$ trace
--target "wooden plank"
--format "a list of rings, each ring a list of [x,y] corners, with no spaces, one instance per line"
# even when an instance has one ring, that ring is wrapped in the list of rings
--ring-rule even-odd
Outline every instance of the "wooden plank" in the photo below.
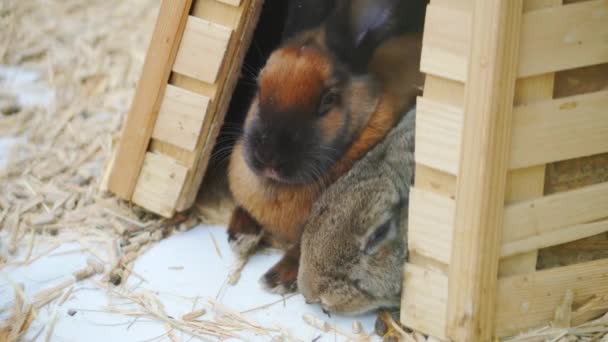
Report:
[[[460,108],[464,108],[464,83],[443,78],[431,75],[425,75],[424,92],[424,98]]]
[[[539,232],[520,240],[506,243],[501,246],[501,257],[506,257],[515,255],[562,244],[597,235],[603,233],[608,232],[608,220],[596,222],[576,225],[557,229],[553,229],[549,231]]]
[[[444,104],[423,98],[418,98],[416,112],[417,112],[416,123],[416,145],[415,158],[416,162],[455,176],[458,171],[459,158],[462,132],[462,122],[463,112],[461,108]]]
[[[418,189],[432,192],[453,199],[455,198],[456,178],[454,175],[448,174],[428,167],[421,164],[416,164],[415,177],[415,185]]]
[[[182,165],[186,167],[190,170],[194,168],[195,164],[196,151],[189,151],[174,145],[168,142],[163,141],[155,139],[152,139],[150,145],[149,151],[155,153],[164,155],[170,157]]]
[[[215,0],[197,0],[193,5],[191,15],[195,16],[204,20],[210,21],[229,28],[235,30],[238,28],[241,21],[242,16],[246,13],[245,8],[245,4],[240,0],[241,4],[237,7]]]
[[[234,6],[240,6],[241,2],[241,0],[218,0],[218,1]]]
[[[209,103],[209,98],[191,92],[168,84],[159,112],[157,120],[152,136],[153,138],[165,141],[185,149],[192,151],[195,149],[207,111]]]
[[[513,116],[513,135],[511,149],[510,168],[514,169],[596,154],[608,152],[608,140],[605,135],[608,130],[608,116],[605,111],[608,106],[608,91],[599,92],[540,102],[525,106],[519,106],[515,108]]]
[[[502,278],[498,283],[496,308],[497,336],[510,336],[531,328],[547,324],[553,317],[555,310],[561,303],[567,291],[571,290],[574,295],[574,306],[579,305],[596,296],[608,296],[608,260],[601,260],[581,264],[536,272],[531,274]]]
[[[158,17],[146,58],[130,111],[126,119],[116,154],[115,165],[108,178],[108,189],[123,199],[130,200],[142,167],[149,141],[156,121],[156,117],[178,48],[186,22],[187,14],[190,9],[192,0],[164,0],[161,4]]]
[[[525,0],[523,4],[524,6],[524,13],[540,9],[546,9],[544,8],[560,5],[562,4],[562,0]]]
[[[549,232],[559,228],[594,221],[608,216],[608,183],[603,183],[569,191],[555,194],[506,206],[504,216],[503,242],[511,242],[524,239],[535,235]]]
[[[456,194],[455,224],[449,274],[448,319],[448,337],[458,341],[488,341],[493,337],[495,308],[495,295],[497,279],[507,170],[511,133],[511,116],[513,106],[523,5],[521,0],[475,0],[474,5],[472,30],[473,34],[465,90],[465,110]]]
[[[447,8],[471,11],[473,1],[471,0],[431,0],[431,4]]]
[[[168,218],[172,217],[175,212],[175,206],[187,175],[188,171],[185,167],[179,164],[169,157],[152,153],[147,153],[143,164],[142,171],[134,191],[132,201],[136,204],[144,208]]]
[[[215,106],[213,109],[214,116],[205,121],[203,128],[203,133],[196,150],[201,152],[195,155],[195,166],[194,171],[188,177],[182,194],[177,205],[177,210],[182,211],[191,207],[195,200],[207,168],[207,165],[217,138],[232,96],[233,91],[240,74],[240,69],[249,45],[253,36],[254,28],[257,23],[263,4],[263,0],[244,0],[241,5],[243,12],[240,23],[228,48],[224,67],[219,78],[217,78],[222,80],[218,84],[218,98],[214,100]],[[201,139],[204,135],[206,139]]]
[[[593,222],[608,216],[608,183],[562,193],[514,203],[505,207],[502,240],[500,248],[500,257],[504,258],[518,255],[518,262],[525,260],[519,254],[584,238],[608,231],[607,221]],[[447,197],[415,187],[410,190],[410,204],[408,237],[409,251],[447,265],[451,264],[455,201]],[[518,270],[522,272],[534,271],[529,268],[511,265],[511,272],[505,272],[502,276],[511,275]]]
[[[608,140],[605,135],[608,130],[608,117],[605,113],[605,108],[608,108],[608,90],[594,93],[553,100],[537,101],[529,105],[516,106],[513,115],[513,130],[509,169],[518,169],[541,165],[546,163],[608,152]],[[419,97],[417,107],[416,162],[453,175],[457,173],[459,161],[457,157],[460,146],[460,136],[462,132],[462,111],[456,107]]]
[[[404,284],[401,308],[401,320],[406,326],[415,330],[421,331],[443,340],[448,340],[446,333],[446,316],[448,288],[448,279],[445,273],[435,270],[421,267],[413,264],[407,263],[404,267]]]
[[[232,32],[229,28],[192,16],[190,16],[187,21],[186,27],[178,53],[173,68],[174,71],[208,83],[215,83],[224,59],[225,55]]]
[[[574,4],[535,11],[526,14],[522,22],[522,36],[520,52],[519,76],[523,77],[608,62],[608,41],[606,37],[608,33],[608,0],[593,0]]]
[[[608,0],[592,0],[568,5],[530,11],[524,15],[521,37],[520,62],[517,73],[517,77],[526,77],[597,64],[608,63],[608,42],[604,38],[608,32],[608,25],[604,25],[608,17]],[[467,75],[467,57],[471,41],[470,14],[462,9],[439,6],[431,4],[428,8],[421,62],[421,68],[425,73],[465,82]]]
[[[439,76],[456,81],[465,82],[467,75],[468,51],[470,47],[471,21],[471,13],[460,9],[455,9],[431,4],[427,8],[420,67],[423,73]]]
[[[408,248],[411,253],[415,253],[425,257],[430,258],[445,264],[449,264],[451,253],[451,241],[453,235],[455,200],[430,192],[418,189],[415,187],[410,190],[408,225]]]

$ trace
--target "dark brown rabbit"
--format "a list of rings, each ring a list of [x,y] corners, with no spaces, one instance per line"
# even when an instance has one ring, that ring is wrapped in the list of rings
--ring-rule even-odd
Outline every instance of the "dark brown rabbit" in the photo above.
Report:
[[[421,35],[426,0],[352,0],[330,2],[317,13],[306,8],[319,2],[294,1],[304,15],[310,15],[309,25],[301,24],[303,31],[287,27],[287,39],[269,58],[258,79],[258,90],[246,118],[243,135],[237,142],[231,156],[229,175],[230,187],[238,205],[233,214],[229,227],[229,240],[237,253],[249,254],[265,236],[289,246],[286,256],[264,275],[262,281],[268,289],[278,292],[294,290],[298,270],[299,242],[303,225],[314,203],[326,187],[346,172],[396,124],[404,110],[413,104],[422,80],[419,70]],[[292,7],[291,15],[300,13]]]

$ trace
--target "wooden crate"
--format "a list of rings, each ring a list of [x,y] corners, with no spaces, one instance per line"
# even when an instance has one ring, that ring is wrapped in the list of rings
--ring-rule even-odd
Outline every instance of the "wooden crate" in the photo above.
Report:
[[[217,136],[221,127],[234,88],[239,77],[241,65],[250,42],[262,7],[263,0],[162,0],[158,18],[132,105],[125,122],[119,143],[102,182],[102,188],[160,215],[169,217],[192,206],[201,183]]]
[[[573,1],[551,0],[431,0],[427,13],[421,64],[426,80],[423,97],[418,99],[416,137],[416,180],[411,192],[409,232],[410,261],[405,265],[401,320],[405,325],[444,340],[467,341],[489,341],[493,338],[515,334],[551,322],[556,308],[571,290],[574,296],[573,324],[596,316],[607,309],[584,304],[608,295],[608,258],[541,270],[537,269],[537,255],[546,248],[598,235],[605,249],[608,233],[608,94],[608,0]]]

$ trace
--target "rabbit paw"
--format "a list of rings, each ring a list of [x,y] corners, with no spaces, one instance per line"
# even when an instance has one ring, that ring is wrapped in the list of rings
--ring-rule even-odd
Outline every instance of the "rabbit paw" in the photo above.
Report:
[[[252,254],[260,243],[262,237],[262,233],[255,235],[249,234],[233,235],[229,234],[228,242],[231,248],[235,254],[242,256],[246,256]]]
[[[264,275],[260,280],[261,284],[267,291],[278,294],[285,294],[295,292],[297,288],[297,278],[299,263],[299,246],[297,246],[289,249],[282,259],[268,271]]]
[[[228,241],[232,250],[238,255],[242,256],[246,256],[253,253],[259,244],[263,234],[261,227],[243,208],[237,207],[232,215],[228,229]]]

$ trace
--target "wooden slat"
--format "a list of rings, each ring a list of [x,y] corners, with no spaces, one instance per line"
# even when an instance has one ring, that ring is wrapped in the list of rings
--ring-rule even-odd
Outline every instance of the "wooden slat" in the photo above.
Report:
[[[230,43],[226,55],[225,64],[218,79],[218,96],[214,101],[213,116],[209,115],[203,126],[203,134],[199,140],[195,157],[195,169],[188,177],[182,194],[177,204],[177,211],[182,211],[191,207],[195,200],[207,168],[209,159],[219,133],[235,87],[240,74],[240,70],[253,35],[263,4],[263,0],[244,0],[239,8],[243,11],[238,26]]]
[[[501,250],[501,257],[511,256],[536,250],[562,244],[597,235],[608,231],[608,221],[600,221],[591,223],[575,225],[543,232],[537,232],[536,234],[520,240],[508,243],[502,245]]]
[[[469,11],[471,10],[473,1],[471,0],[431,0],[431,4],[433,5],[437,5],[442,7],[456,9]]]
[[[190,15],[188,19],[180,47],[173,68],[174,71],[208,83],[215,83],[224,59],[232,31],[228,28]]]
[[[454,199],[455,198],[456,176],[436,170],[425,166],[421,164],[416,164],[415,179],[415,186],[419,189],[428,191]]]
[[[444,104],[423,98],[418,98],[416,112],[417,110],[416,125],[416,145],[415,158],[416,162],[453,175],[457,174],[459,161],[462,130],[462,122],[463,112],[461,108]]]
[[[241,2],[241,0],[218,0],[218,1],[234,6],[240,6]]]
[[[156,139],[152,139],[150,145],[149,151],[154,153],[161,154],[171,157],[173,159],[190,170],[194,168],[195,164],[196,151],[190,151],[179,147],[170,143],[160,140]]]
[[[497,335],[502,336],[513,335],[525,330],[547,324],[553,317],[555,310],[562,301],[567,291],[571,290],[574,295],[574,304],[579,305],[595,296],[603,296],[608,295],[608,260],[601,260],[570,266],[556,268],[524,275],[503,278],[498,281],[496,310]]]
[[[490,341],[494,330],[495,303],[506,180],[511,133],[511,121],[519,48],[520,31],[523,8],[522,0],[475,0],[473,10],[472,39],[465,92],[464,120],[457,182],[454,233],[452,241],[451,262],[449,270],[448,313],[448,337],[458,341]]]
[[[209,102],[208,98],[168,84],[159,112],[156,124],[152,136],[154,138],[168,142],[182,148],[192,151],[194,150],[202,128],[203,121],[207,112]]]
[[[498,281],[495,324],[497,336],[510,336],[537,327],[545,325],[552,320],[555,310],[561,303],[568,289],[574,292],[574,305],[580,305],[595,297],[608,296],[608,260],[599,260],[581,264],[541,271],[530,274],[505,277]],[[401,320],[407,326],[443,339],[447,339],[444,334],[447,291],[447,277],[439,271],[424,268],[406,263],[404,273],[405,282],[401,307]]]
[[[551,231],[563,227],[594,221],[608,216],[608,183],[603,183],[575,190],[555,194],[510,205],[505,208],[503,238],[504,242],[511,242],[527,238],[534,235]]]
[[[522,38],[520,52],[519,76],[523,77],[608,62],[608,24],[608,0],[594,0],[579,3],[531,12],[524,16],[522,23]]]
[[[131,108],[126,120],[116,154],[114,166],[108,177],[108,189],[123,199],[130,200],[135,186],[140,173],[150,138],[156,121],[156,117],[170,73],[180,42],[192,0],[163,0],[159,10],[159,15],[144,64],[142,74],[138,84]]]
[[[520,168],[579,157],[608,152],[608,117],[606,109],[608,105],[608,90],[565,98],[541,102],[526,106],[516,107],[513,120],[513,135],[511,149],[510,168]]]
[[[147,153],[143,165],[141,175],[139,178],[133,194],[133,202],[151,211],[166,217],[172,217],[175,212],[175,205],[177,201],[188,173],[187,169],[170,158],[162,155],[151,153]]]
[[[608,32],[608,25],[604,25],[608,18],[608,0],[592,0],[569,5],[531,11],[524,15],[521,36],[520,62],[517,73],[517,77],[525,77],[596,64],[608,63],[608,41],[604,38]],[[467,76],[467,57],[471,40],[470,15],[467,11],[439,6],[431,4],[428,8],[424,44],[422,51],[421,69],[426,73],[464,82]]]
[[[567,159],[608,152],[608,140],[606,136],[608,129],[608,115],[605,115],[605,110],[608,106],[608,90],[553,100],[539,101],[531,104],[516,107],[513,114],[513,131],[509,169],[519,169]],[[462,112],[457,107],[446,105],[420,97],[417,107],[416,162],[455,175],[459,166],[457,157],[460,146],[460,137],[462,130]]]
[[[503,231],[499,256],[503,258],[584,238],[606,232],[608,227],[607,221],[593,222],[608,216],[608,183],[605,183],[571,191],[514,203],[505,207]],[[410,190],[410,205],[408,235],[409,248],[411,252],[447,265],[451,264],[455,201],[447,197],[415,187]],[[508,271],[501,275],[508,275]]]
[[[430,269],[407,263],[404,267],[404,284],[402,301],[401,306],[401,321],[407,326],[415,330],[421,331],[443,340],[447,340],[446,331],[446,312],[448,284],[448,279],[446,275],[439,271]]]
[[[424,98],[430,100],[461,108],[464,106],[464,83],[431,75],[425,75],[424,92]]]
[[[241,5],[237,7],[215,0],[197,0],[193,5],[191,15],[208,21],[211,21],[220,25],[236,30],[238,27],[242,17],[247,13],[243,10],[245,7],[243,1],[241,1]]]
[[[415,188],[411,188],[409,200],[408,233],[408,247],[411,253],[415,253],[435,260],[448,265],[451,255],[451,241],[454,222],[454,215],[455,203],[453,199]]]
[[[467,70],[468,56],[470,45],[471,17],[470,12],[431,4],[427,7],[425,27],[423,38],[423,44],[421,54],[421,71],[425,73],[443,77],[452,80],[464,82],[467,76]]]

